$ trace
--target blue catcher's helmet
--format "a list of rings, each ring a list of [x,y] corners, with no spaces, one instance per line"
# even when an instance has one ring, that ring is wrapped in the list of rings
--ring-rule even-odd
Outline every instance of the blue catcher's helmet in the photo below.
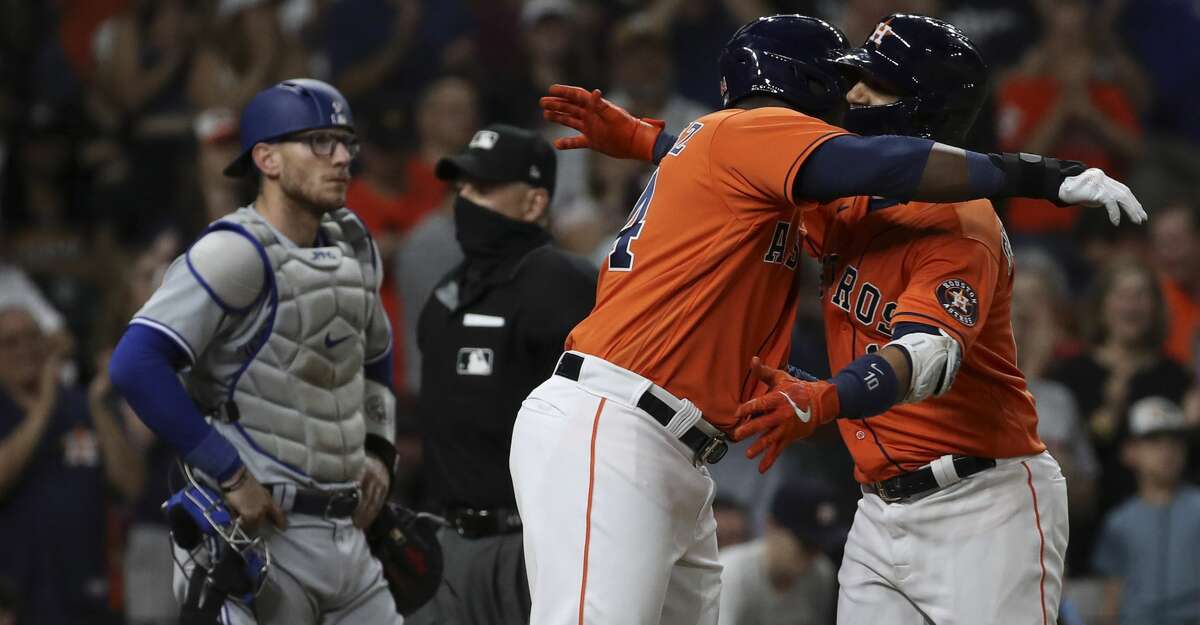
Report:
[[[250,152],[257,143],[275,140],[300,131],[324,128],[341,127],[353,131],[353,119],[348,102],[336,88],[320,80],[301,78],[283,81],[256,94],[242,111],[239,126],[241,153],[224,171],[225,176],[236,177],[245,176],[254,169]]]
[[[978,50],[968,37],[952,24],[920,15],[894,14],[883,19],[862,47],[850,51],[838,59],[838,63],[860,73],[862,77],[900,98],[897,102],[883,106],[853,107],[846,114],[845,127],[854,132],[867,135],[894,134],[922,137],[955,144],[961,143],[972,125],[985,100],[987,88],[987,67]]]
[[[784,101],[801,112],[820,117],[826,121],[837,122],[846,108],[845,95],[849,85],[840,66],[834,60],[851,47],[844,34],[836,27],[820,19],[798,15],[776,15],[757,19],[741,27],[726,45],[720,56],[721,90],[724,106],[731,107],[744,98],[756,95],[770,96]]]

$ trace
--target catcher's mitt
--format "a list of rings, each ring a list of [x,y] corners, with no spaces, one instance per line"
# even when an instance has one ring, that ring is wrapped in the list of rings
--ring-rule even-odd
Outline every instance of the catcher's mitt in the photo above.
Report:
[[[440,586],[443,574],[443,556],[436,532],[444,523],[434,515],[416,513],[399,505],[387,503],[367,531],[368,542],[371,552],[382,564],[385,577],[399,613],[407,617],[432,599]]]

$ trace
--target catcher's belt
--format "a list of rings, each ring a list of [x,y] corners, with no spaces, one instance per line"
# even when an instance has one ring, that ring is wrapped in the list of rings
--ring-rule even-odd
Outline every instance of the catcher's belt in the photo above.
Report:
[[[333,491],[325,491],[298,489],[292,484],[281,483],[277,484],[265,485],[271,492],[272,496],[284,512],[292,512],[330,519],[341,519],[351,517],[357,508],[361,496],[358,488]]]

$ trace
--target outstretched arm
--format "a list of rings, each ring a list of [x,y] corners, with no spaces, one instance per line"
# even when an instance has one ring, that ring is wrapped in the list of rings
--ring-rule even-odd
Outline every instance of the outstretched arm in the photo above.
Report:
[[[793,197],[826,201],[842,197],[865,195],[932,202],[953,202],[981,198],[1029,197],[1048,200],[1060,205],[1104,206],[1114,224],[1119,222],[1122,211],[1138,224],[1147,218],[1143,208],[1125,185],[1079,163],[1026,154],[983,154],[913,137],[891,136],[865,137],[845,135],[829,139],[814,150],[793,182]],[[540,103],[546,119],[575,129],[583,134],[554,141],[558,149],[589,148],[615,158],[659,162],[675,142],[675,137],[663,131],[662,121],[636,118],[602,97],[600,90],[587,91],[577,87],[554,85]]]

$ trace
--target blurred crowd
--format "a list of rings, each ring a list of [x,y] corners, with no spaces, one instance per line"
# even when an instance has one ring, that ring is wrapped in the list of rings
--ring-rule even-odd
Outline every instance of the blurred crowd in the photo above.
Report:
[[[967,147],[984,151],[1026,151],[1082,160],[1126,181],[1152,213],[1148,227],[1110,227],[1101,212],[1018,199],[998,205],[1018,258],[1012,309],[1020,362],[1038,404],[1041,435],[1069,479],[1071,530],[1063,623],[1200,623],[1200,454],[1191,430],[1200,424],[1200,88],[1200,46],[1187,44],[1200,28],[1200,4],[1170,0],[55,0],[0,2],[0,321],[0,531],[0,537],[26,545],[0,566],[40,571],[31,578],[0,583],[0,624],[15,623],[16,605],[38,592],[95,605],[96,623],[168,623],[170,562],[161,514],[174,458],[111,391],[104,362],[130,317],[156,287],[166,267],[206,223],[252,200],[254,190],[220,172],[239,151],[236,113],[259,89],[286,78],[310,75],[334,83],[350,100],[363,147],[347,202],[373,230],[389,271],[384,292],[396,340],[401,465],[397,497],[418,508],[427,496],[421,473],[420,424],[411,417],[420,386],[415,320],[436,281],[460,260],[449,203],[452,189],[433,175],[436,159],[459,150],[484,123],[502,122],[535,129],[550,139],[572,133],[543,122],[536,100],[553,82],[595,87],[636,115],[663,119],[672,133],[719,105],[716,57],[737,26],[761,15],[793,11],[827,18],[860,43],[882,16],[899,10],[937,16],[960,26],[979,46],[992,70],[991,99]],[[729,561],[721,623],[832,623],[837,544],[828,534],[850,521],[859,492],[852,482],[849,458],[833,431],[791,449],[783,464],[761,477],[736,447],[714,470],[720,542]],[[596,262],[603,257],[650,173],[649,166],[574,150],[560,153],[551,229],[561,246]],[[802,271],[810,285],[795,330],[793,365],[827,376],[815,265]],[[784,497],[775,491],[793,475],[824,482]]]

